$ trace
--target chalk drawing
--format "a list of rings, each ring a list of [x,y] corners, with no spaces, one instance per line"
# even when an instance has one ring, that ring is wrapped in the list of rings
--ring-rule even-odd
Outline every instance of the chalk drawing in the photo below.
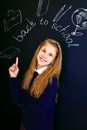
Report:
[[[11,36],[19,42],[22,42],[24,38],[28,33],[32,31],[32,28],[33,30],[36,25],[36,22],[32,21],[31,21],[27,18],[26,17],[27,25],[26,24],[25,29],[20,31],[20,34],[16,36]]]
[[[72,15],[71,20],[73,24],[74,24],[76,28],[74,29],[76,30],[70,33],[75,36],[79,36],[83,35],[83,31],[82,33],[81,30],[86,30],[87,28],[87,9],[82,8],[78,8],[80,9],[75,10]],[[80,29],[80,33],[79,31]]]
[[[17,26],[17,25],[22,23],[22,14],[20,10],[15,11],[13,10],[9,10],[7,14],[7,17],[3,20],[4,22],[4,31],[6,32],[10,30],[14,27]]]
[[[37,16],[38,17],[39,17],[47,13],[50,1],[51,0],[39,0],[36,14]]]
[[[53,22],[57,22],[69,11],[72,7],[72,5],[70,6],[65,10],[63,9],[67,6],[65,5],[63,5],[56,15],[53,20]]]
[[[16,55],[20,53],[20,49],[15,47],[9,47],[7,48],[1,52],[0,53],[0,58],[10,59]]]
[[[45,15],[47,13],[50,2],[50,0],[39,0],[37,9],[36,16],[39,17],[39,22],[34,19],[35,20],[30,20],[30,18],[26,18],[25,16],[26,23],[24,27],[24,24],[22,29],[21,29],[22,23],[22,15],[21,10],[13,11],[15,10],[8,10],[7,17],[3,20],[4,22],[4,31],[7,32],[8,32],[12,29],[20,24],[21,24],[19,27],[20,32],[15,33],[14,31],[11,36],[11,37],[15,39],[18,42],[23,42],[24,38],[28,35],[34,30],[36,26],[40,26],[39,25],[43,27],[45,26],[49,26],[51,30],[49,31],[55,30],[56,33],[60,33],[65,40],[65,43],[66,41],[68,47],[74,47],[72,46],[78,47],[79,45],[79,43],[74,43],[74,36],[82,36],[83,34],[82,30],[86,30],[87,28],[87,9],[83,8],[79,8],[72,12],[70,17],[70,15],[69,15],[71,22],[71,24],[67,24],[66,22],[66,25],[62,23],[63,24],[58,24],[58,23],[68,12],[72,9],[72,5],[70,5],[67,7],[68,6],[64,4],[57,12],[55,16],[52,20],[53,21],[49,21],[49,17],[48,20],[46,17],[46,19],[42,16]],[[20,53],[20,49],[16,47],[9,47],[1,52],[0,53],[0,58],[4,58],[9,59],[16,55]],[[71,25],[72,23],[75,27],[75,29],[76,30],[72,31]],[[18,43],[18,46],[21,46],[21,44],[19,45]]]

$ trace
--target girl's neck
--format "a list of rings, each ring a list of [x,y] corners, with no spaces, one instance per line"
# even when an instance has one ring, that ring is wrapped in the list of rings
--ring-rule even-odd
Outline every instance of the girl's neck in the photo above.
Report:
[[[36,67],[37,70],[43,68],[47,67],[46,66],[42,66],[38,65]]]
[[[45,67],[39,67],[34,70],[36,71],[40,74],[47,69],[47,66],[43,66]]]

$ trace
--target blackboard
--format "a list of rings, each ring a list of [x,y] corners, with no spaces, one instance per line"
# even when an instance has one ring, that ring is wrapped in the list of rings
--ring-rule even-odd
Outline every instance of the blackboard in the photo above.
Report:
[[[53,38],[57,40],[61,43],[63,54],[63,66],[61,76],[61,86],[59,96],[59,102],[56,107],[55,114],[55,129],[62,130],[66,129],[69,130],[87,130],[87,103],[86,105],[87,99],[87,82],[86,78],[87,72],[87,62],[86,58],[87,52],[87,46],[86,42],[87,36],[87,0],[82,1],[76,0],[32,0],[26,1],[22,0],[15,0],[11,1],[11,0],[6,1],[4,0],[0,2],[0,76],[2,107],[4,117],[6,120],[11,121],[14,126],[15,119],[18,114],[21,115],[17,107],[12,105],[11,100],[9,89],[8,81],[9,77],[8,72],[8,67],[15,61],[15,57],[18,56],[19,58],[19,69],[20,67],[19,81],[20,81],[25,71],[29,65],[35,51],[40,42],[47,38]],[[8,123],[8,129],[11,125]],[[18,118],[18,122],[20,122],[20,118]]]

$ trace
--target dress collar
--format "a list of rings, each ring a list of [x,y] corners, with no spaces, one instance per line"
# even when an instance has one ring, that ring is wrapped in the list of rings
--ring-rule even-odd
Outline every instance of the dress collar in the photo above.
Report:
[[[40,74],[45,70],[47,69],[47,66],[44,67],[39,69],[35,69],[35,71],[39,74]]]

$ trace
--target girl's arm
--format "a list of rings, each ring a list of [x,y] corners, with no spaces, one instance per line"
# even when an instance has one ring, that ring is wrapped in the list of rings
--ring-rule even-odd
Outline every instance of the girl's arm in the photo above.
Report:
[[[11,92],[12,100],[14,104],[19,104],[24,101],[26,96],[26,92],[25,91],[20,88],[22,87],[19,87],[18,80],[17,78],[9,78],[9,84]]]

